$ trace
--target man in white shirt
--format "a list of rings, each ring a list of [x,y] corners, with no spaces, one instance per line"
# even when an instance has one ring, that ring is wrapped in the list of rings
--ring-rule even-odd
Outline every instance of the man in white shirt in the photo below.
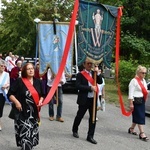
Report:
[[[62,85],[65,84],[66,80],[64,72],[63,72],[62,76],[60,80],[60,82],[56,91],[56,94],[58,91],[58,95],[57,93],[56,96],[53,96],[52,100],[49,103],[49,120],[52,121],[54,120],[54,105],[55,97],[57,98],[55,99],[58,99],[57,111],[56,120],[60,122],[64,122],[64,119],[62,117],[62,110],[63,100],[63,96]],[[47,92],[48,90],[48,93],[53,85],[53,81],[54,83],[55,76],[52,72],[50,68],[49,68],[47,72]]]

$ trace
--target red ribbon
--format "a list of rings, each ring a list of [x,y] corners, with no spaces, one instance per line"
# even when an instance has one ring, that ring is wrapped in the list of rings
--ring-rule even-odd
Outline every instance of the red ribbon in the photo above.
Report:
[[[94,79],[85,71],[81,71],[81,74],[92,84],[90,85],[94,85]]]
[[[60,79],[64,70],[66,62],[70,47],[74,32],[75,27],[75,23],[78,10],[79,3],[78,0],[75,0],[73,13],[72,16],[70,24],[67,38],[65,47],[61,62],[60,64],[61,64],[56,77],[54,80],[54,81],[53,85],[45,99],[42,105],[42,106],[48,104],[51,100],[57,88],[60,81]]]
[[[40,119],[39,110],[40,112],[40,107],[37,106],[39,103],[39,97],[38,93],[34,87],[29,80],[25,78],[21,78],[23,82],[27,88],[30,92],[32,96],[37,107],[38,111],[38,116]]]
[[[144,96],[144,100],[146,101],[148,93],[147,90],[141,82],[140,78],[139,77],[135,77],[135,78],[138,82],[138,83],[140,86],[142,90],[142,92]]]
[[[9,61],[15,68],[16,66],[10,59]]]
[[[131,112],[126,111],[125,106],[124,108],[124,103],[123,101],[121,92],[120,88],[119,77],[118,79],[119,75],[119,52],[120,48],[119,50],[120,44],[120,21],[122,14],[122,9],[124,8],[120,7],[119,6],[118,11],[117,23],[116,38],[116,53],[115,57],[116,67],[116,79],[118,87],[118,93],[120,105],[121,110],[122,114],[126,116],[130,116],[132,112],[130,111]]]
[[[33,98],[36,105],[38,105],[39,101],[39,96],[36,90],[29,80],[25,78],[21,78],[23,82],[27,88],[30,92]]]

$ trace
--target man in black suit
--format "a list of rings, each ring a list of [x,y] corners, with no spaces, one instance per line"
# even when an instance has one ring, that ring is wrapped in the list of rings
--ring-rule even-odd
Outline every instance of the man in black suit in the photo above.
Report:
[[[76,117],[75,117],[72,129],[73,135],[74,137],[79,138],[78,132],[78,128],[81,122],[81,121],[85,114],[88,109],[89,113],[89,127],[87,135],[87,141],[88,141],[94,144],[97,144],[97,142],[93,139],[95,130],[96,122],[97,121],[93,122],[92,123],[93,106],[94,92],[98,91],[97,90],[97,86],[92,85],[83,74],[83,72],[89,76],[89,74],[92,78],[94,76],[94,72],[95,70],[97,75],[96,80],[98,84],[101,84],[102,82],[102,77],[100,73],[98,71],[98,66],[94,67],[94,71],[91,70],[93,66],[93,63],[88,59],[86,59],[83,65],[85,69],[81,72],[77,74],[76,85],[76,86],[78,90],[78,97],[77,99],[78,109]],[[95,112],[95,120],[96,118],[96,110]],[[97,108],[96,105],[95,108]]]

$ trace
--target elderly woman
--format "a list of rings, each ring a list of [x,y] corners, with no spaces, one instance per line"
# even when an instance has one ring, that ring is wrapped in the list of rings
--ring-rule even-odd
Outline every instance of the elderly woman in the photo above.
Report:
[[[15,116],[11,119],[14,119],[15,132],[16,136],[16,140],[17,146],[23,147],[22,148],[22,150],[32,150],[34,146],[38,145],[39,141],[39,132],[38,128],[39,114],[39,108],[38,106],[42,104],[43,98],[43,93],[41,81],[38,79],[34,78],[34,67],[32,63],[26,63],[23,67],[21,71],[21,77],[23,78],[18,78],[10,88],[8,93],[9,97],[9,98],[13,103],[16,110]]]
[[[8,91],[8,89],[10,85],[10,80],[9,73],[8,73],[4,71],[6,66],[6,64],[4,60],[0,59],[0,119],[3,115],[3,110],[5,102],[6,95]],[[1,123],[0,124],[0,132],[2,130]]]
[[[132,79],[129,84],[129,94],[128,98],[130,102],[130,109],[133,110],[132,115],[132,124],[130,128],[128,129],[128,133],[135,135],[137,135],[137,132],[134,131],[134,129],[137,123],[140,133],[138,138],[144,141],[145,141],[149,140],[146,135],[145,135],[143,126],[145,125],[145,103],[148,92],[147,91],[147,86],[146,82],[144,78],[145,78],[146,72],[147,71],[146,67],[140,65],[137,67],[136,74],[135,78]]]

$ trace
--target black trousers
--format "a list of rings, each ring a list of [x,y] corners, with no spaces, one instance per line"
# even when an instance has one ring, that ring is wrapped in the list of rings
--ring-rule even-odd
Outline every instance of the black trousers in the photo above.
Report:
[[[93,106],[93,98],[88,98],[86,104],[84,105],[79,105],[78,108],[77,114],[74,120],[73,126],[72,128],[72,132],[78,132],[78,128],[82,120],[82,119],[84,116],[87,110],[89,111],[89,126],[88,130],[87,137],[91,137],[93,138],[95,130],[96,125],[96,121],[94,123],[92,122]],[[96,115],[97,111],[95,111],[95,119],[96,119]]]
[[[3,115],[3,110],[5,103],[5,98],[1,92],[0,95],[0,119]]]

